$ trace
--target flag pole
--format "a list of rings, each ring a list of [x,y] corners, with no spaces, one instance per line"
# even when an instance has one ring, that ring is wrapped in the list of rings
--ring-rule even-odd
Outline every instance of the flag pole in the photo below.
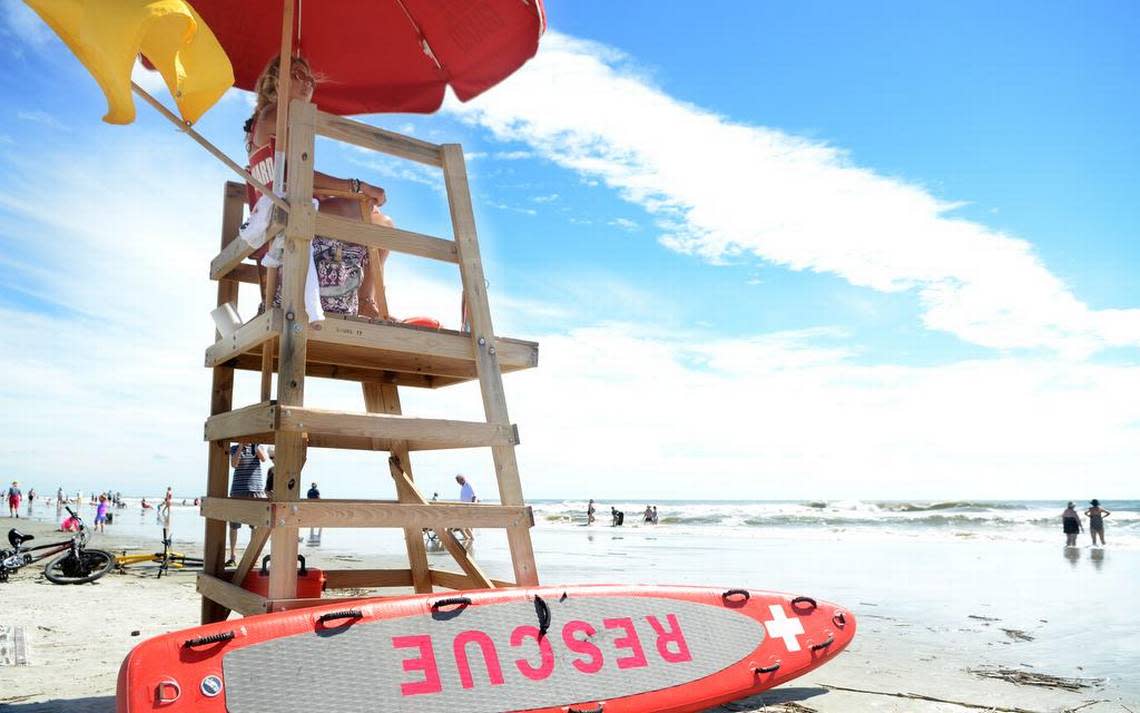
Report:
[[[279,191],[285,191],[285,155],[288,139],[288,119],[291,85],[291,67],[292,63],[294,14],[295,0],[284,0],[279,69],[277,84],[276,143],[274,161],[275,170],[274,187]]]

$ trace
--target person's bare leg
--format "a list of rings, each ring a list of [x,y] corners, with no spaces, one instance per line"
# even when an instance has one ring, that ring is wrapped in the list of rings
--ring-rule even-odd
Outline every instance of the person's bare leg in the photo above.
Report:
[[[229,537],[230,551],[229,560],[236,560],[236,546],[238,530],[239,529],[231,527],[229,531]]]

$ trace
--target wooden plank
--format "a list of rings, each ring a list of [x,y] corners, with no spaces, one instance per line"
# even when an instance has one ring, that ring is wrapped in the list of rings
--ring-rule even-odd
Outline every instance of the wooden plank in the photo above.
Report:
[[[533,515],[529,507],[460,503],[418,503],[394,501],[319,499],[273,505],[271,518],[277,528],[283,524],[288,527],[369,528],[415,528],[422,539],[422,530],[426,528],[503,528],[533,525]],[[215,499],[209,510],[212,517],[225,517],[235,521],[261,524],[269,514],[264,507],[257,509],[258,500],[239,504],[238,499],[224,499],[224,503]],[[203,514],[208,512],[204,504]]]
[[[251,525],[257,528],[272,526],[271,516],[272,510],[269,500],[264,499],[221,497],[204,497],[200,503],[200,513],[203,517],[228,522],[237,522]]]
[[[437,167],[441,165],[439,146],[430,143],[324,112],[317,112],[316,129],[318,134],[333,139],[376,151]]]
[[[323,570],[326,577],[326,589],[363,588],[407,587],[413,586],[412,569],[337,569],[335,570]]]
[[[315,213],[312,207],[314,152],[315,105],[294,99],[290,104],[287,195],[291,207],[286,232],[284,265],[282,271],[282,303],[285,319],[279,346],[280,351],[277,390],[277,401],[282,406],[303,407],[306,366],[308,316],[305,309],[304,293],[315,223]],[[275,436],[275,480],[271,500],[275,503],[298,501],[301,474],[305,459],[305,446],[300,432],[283,432]],[[274,527],[270,534],[271,554],[279,562],[295,562],[298,551],[297,530],[293,527]],[[269,598],[273,600],[295,598],[297,571],[293,566],[271,567],[269,581]]]
[[[280,405],[278,409],[278,430],[286,432],[303,432],[409,441],[409,448],[423,449],[475,447],[516,444],[518,440],[516,430],[510,425],[435,419],[413,418],[375,414],[364,414]]]
[[[317,598],[297,598],[274,600],[267,600],[265,605],[267,611],[274,612],[295,610],[319,606],[338,605],[348,609],[357,604],[365,604],[375,597],[319,597]]]
[[[257,527],[252,531],[249,542],[230,581],[237,582],[243,582],[250,571],[258,565],[263,551],[269,539],[271,528],[265,527]]]
[[[217,603],[227,609],[246,615],[265,613],[266,599],[256,594],[217,577],[202,572],[197,579],[197,591],[205,598]]]
[[[333,344],[428,357],[461,360],[474,367],[475,354],[469,334],[453,330],[431,329],[417,326],[343,319],[331,315],[324,322],[311,328],[309,338],[314,343]],[[497,359],[508,369],[534,368],[538,362],[538,343],[513,339],[495,339]]]
[[[361,367],[318,363],[310,359],[306,366],[306,376],[360,382],[371,381],[428,389],[462,383],[461,379]],[[261,367],[260,351],[256,348],[249,354],[239,356],[226,365],[236,369],[260,371]],[[310,355],[314,351],[310,343]]]
[[[208,418],[205,424],[204,439],[208,441],[224,441],[247,440],[253,436],[271,433],[277,426],[277,410],[273,401],[248,406],[232,411],[217,414]]]
[[[247,322],[237,329],[233,335],[228,338],[221,338],[213,345],[206,350],[205,365],[210,368],[219,365],[275,337],[280,333],[283,317],[280,309],[270,309]]]
[[[231,279],[230,274],[242,264],[245,259],[251,256],[255,249],[242,239],[235,239],[222,249],[218,255],[211,261],[210,270],[210,276],[212,280]],[[286,227],[288,219],[288,212],[276,207],[267,234],[271,239]],[[235,226],[234,236],[238,230]]]
[[[207,497],[224,497],[228,494],[230,461],[228,443],[210,442],[208,446],[208,467],[206,491]],[[244,185],[228,181],[224,187],[223,210],[220,245],[223,249],[235,238],[243,217]],[[204,524],[204,573],[214,576],[221,574],[224,568],[227,527],[223,522],[206,520]],[[215,366],[212,370],[211,415],[215,416],[230,410],[233,402],[234,370],[228,366]],[[225,620],[229,613],[227,608],[207,598],[202,597],[200,619],[202,624]],[[239,283],[231,281],[220,281],[217,287],[217,304],[236,303],[239,295]]]
[[[466,549],[453,534],[450,529],[444,528],[432,530],[449,553],[465,573],[478,583],[480,588],[493,588],[493,583],[474,560],[470,557]],[[396,484],[397,490],[404,501],[424,504],[428,503],[405,471],[403,464],[394,453],[389,459],[389,467]]]
[[[412,580],[411,584],[417,593],[428,593],[432,591],[426,547],[421,528],[407,527],[403,530]],[[362,391],[367,412],[394,415],[402,415],[402,408],[397,387],[391,384],[379,383],[362,383]],[[398,441],[388,445],[388,450],[400,460],[404,467],[404,471],[408,478],[412,478],[410,459],[406,441]],[[404,492],[398,489],[397,492],[400,502],[415,502],[414,498],[409,499]],[[371,445],[378,445],[378,440],[372,438]]]
[[[246,263],[239,264],[222,279],[237,282],[252,284],[260,284],[258,269],[257,265]]]
[[[430,569],[431,581],[437,586],[449,589],[458,590],[476,589],[480,588],[477,582],[467,575],[463,573],[436,569]],[[516,586],[515,583],[502,580],[491,580],[493,585],[497,588],[512,587]]]
[[[316,215],[316,230],[318,234],[369,247],[389,250],[450,263],[458,263],[456,247],[454,242],[436,237],[395,228],[362,222],[358,220],[322,213]]]
[[[490,311],[485,278],[481,262],[474,216],[462,149],[459,144],[448,144],[441,147],[442,164],[454,235],[460,259],[460,269],[471,328],[471,335],[486,417],[489,423],[508,424],[509,419]],[[501,503],[505,505],[522,505],[524,501],[514,448],[510,445],[492,447]],[[508,539],[516,580],[520,586],[536,586],[538,580],[529,528],[519,527],[508,530]]]

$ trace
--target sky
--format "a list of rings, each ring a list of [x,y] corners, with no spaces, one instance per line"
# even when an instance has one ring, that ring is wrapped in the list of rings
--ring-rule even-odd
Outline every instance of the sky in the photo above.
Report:
[[[1136,498],[1140,453],[1140,149],[1138,97],[1140,10],[1131,2],[792,3],[547,0],[548,29],[537,57],[500,85],[465,105],[451,98],[436,115],[376,115],[361,120],[438,143],[464,145],[497,334],[540,341],[539,368],[504,377],[525,491],[532,498],[765,499]],[[210,375],[202,360],[213,333],[207,265],[217,250],[225,169],[143,104],[130,127],[104,125],[105,102],[96,85],[49,30],[21,2],[2,0],[0,52],[10,69],[0,75],[0,314],[9,328],[0,348],[0,477],[51,492],[58,486],[158,494],[169,484],[188,496],[204,492]],[[398,227],[450,237],[441,177],[436,170],[322,140],[316,150],[320,170],[383,185]],[[395,315],[431,314],[453,328],[459,317],[459,280],[454,268],[394,255],[386,273]],[[306,471],[328,497],[391,497],[383,455],[315,451]],[[468,473],[483,497],[494,497],[493,466],[485,449],[416,455],[413,467],[424,488],[452,498],[455,472]],[[250,95],[233,89],[196,127],[233,157],[243,157],[240,127],[250,112]],[[405,414],[482,419],[477,388],[404,392]],[[306,405],[363,410],[358,388],[346,382],[308,386]],[[235,406],[257,401],[256,376],[239,376]],[[169,102],[155,75],[139,72],[139,80]],[[247,317],[257,307],[248,293],[238,306]]]

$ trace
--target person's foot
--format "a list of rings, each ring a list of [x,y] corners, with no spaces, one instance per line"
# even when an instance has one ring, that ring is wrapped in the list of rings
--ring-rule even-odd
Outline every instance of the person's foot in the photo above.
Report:
[[[237,565],[236,558],[232,557],[225,562],[224,567],[236,567]]]

